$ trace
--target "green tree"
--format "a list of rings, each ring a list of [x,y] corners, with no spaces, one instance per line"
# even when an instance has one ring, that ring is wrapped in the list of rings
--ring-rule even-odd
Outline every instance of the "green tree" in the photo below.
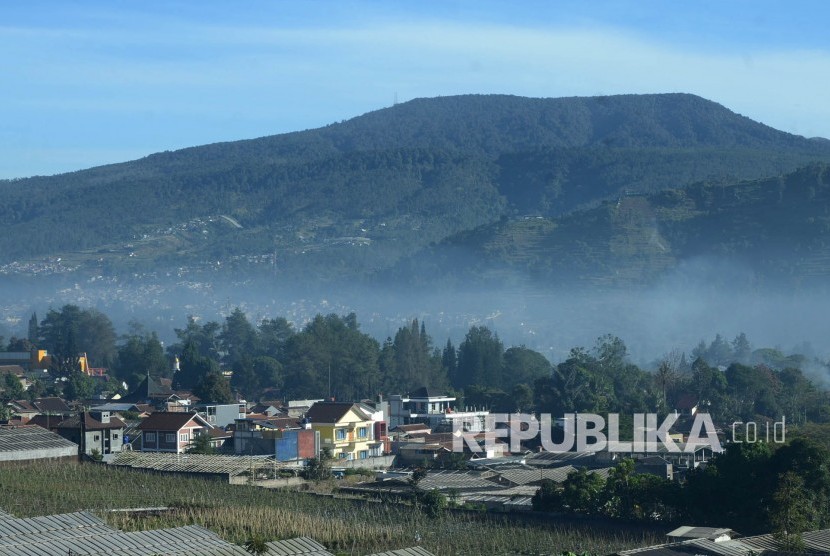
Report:
[[[235,399],[230,389],[230,385],[227,379],[219,372],[209,372],[201,378],[193,388],[193,393],[197,396],[204,402],[211,402],[221,404],[233,403]]]
[[[282,384],[282,365],[275,359],[268,356],[249,357],[245,356],[236,362],[233,366],[233,374],[231,380],[231,386],[245,395],[247,399],[255,399],[260,391],[266,388],[280,388]]]
[[[257,331],[249,321],[243,311],[238,306],[225,320],[219,338],[221,349],[225,354],[223,362],[230,367],[245,357],[254,357],[258,351],[258,340]]]
[[[34,343],[38,341],[39,335],[39,323],[36,312],[33,312],[28,322],[27,334],[27,338],[29,342]]]
[[[588,515],[589,514],[599,513],[601,508],[603,491],[606,481],[596,473],[587,471],[584,467],[570,472],[562,485],[561,500],[562,505],[566,506],[571,512]]]
[[[165,355],[163,347],[155,332],[148,333],[137,323],[130,323],[131,331],[122,339],[123,343],[118,349],[116,361],[113,371],[115,377],[133,387],[142,381],[148,374],[155,379],[168,376],[172,367]]]
[[[40,326],[38,346],[49,351],[53,362],[53,371],[60,376],[67,376],[75,369],[79,369],[78,360],[80,353],[86,353],[90,365],[108,367],[114,362],[117,353],[116,344],[117,337],[111,321],[106,315],[94,309],[83,310],[75,305],[65,305],[59,310],[50,309]]]
[[[94,379],[79,371],[75,371],[70,374],[64,388],[64,395],[69,401],[78,400],[85,400],[90,399],[94,396],[96,389],[96,384]]]
[[[420,509],[429,517],[437,517],[441,515],[448,505],[446,496],[438,491],[436,488],[421,494],[419,498]]]
[[[563,502],[561,494],[561,490],[553,480],[545,478],[541,480],[540,487],[533,496],[531,500],[532,506],[534,511],[553,512],[562,511],[563,507]]]
[[[745,333],[741,332],[736,336],[731,345],[733,356],[736,362],[746,364],[750,362],[752,351],[751,345]]]
[[[2,396],[0,396],[0,400],[7,401],[21,399],[24,394],[23,386],[19,378],[15,374],[8,372],[4,374],[2,385]]]
[[[457,372],[457,352],[450,339],[449,338],[442,352],[442,365],[447,378],[456,376]]]
[[[504,387],[509,390],[519,384],[533,384],[538,378],[549,378],[552,374],[552,366],[545,356],[540,353],[523,346],[508,348],[504,353],[504,367],[503,374],[505,381]]]
[[[283,375],[286,394],[293,397],[319,396],[321,392],[329,393],[338,399],[350,400],[373,396],[380,388],[380,373],[378,365],[379,347],[377,341],[360,331],[354,313],[343,317],[332,314],[327,316],[318,315],[300,332],[289,339],[286,346],[286,362]]]
[[[183,354],[185,350],[188,346],[192,346],[199,356],[215,361],[219,361],[220,357],[220,347],[221,343],[218,335],[221,329],[221,325],[214,321],[210,321],[200,326],[197,318],[191,315],[188,318],[187,326],[183,329],[173,329],[179,341],[179,342],[168,347],[168,355],[173,356]]]
[[[261,354],[272,358],[282,363],[285,361],[285,347],[289,339],[296,333],[291,324],[284,318],[280,317],[272,319],[266,319],[261,322],[257,330],[258,336],[258,343]]]
[[[770,518],[773,534],[778,541],[781,549],[787,551],[803,551],[804,543],[801,535],[809,526],[808,510],[811,501],[802,478],[792,470],[779,476],[779,486],[773,494]]]
[[[219,374],[219,368],[218,363],[212,359],[201,355],[198,350],[198,342],[193,339],[187,339],[183,347],[182,355],[180,359],[180,371],[176,373],[173,379],[173,385],[177,388],[189,389],[193,388],[205,377],[210,374]]]
[[[498,336],[484,326],[473,326],[468,332],[458,350],[458,362],[456,376],[451,378],[453,387],[463,389],[470,385],[478,385],[496,387],[502,386],[503,380],[503,362],[504,350],[503,345]]]
[[[310,458],[303,472],[303,476],[308,480],[317,482],[331,478],[331,469],[332,455],[328,448],[322,450],[317,458]]]
[[[212,446],[210,434],[205,433],[201,433],[195,435],[187,449],[187,453],[198,454],[216,454],[216,449]]]

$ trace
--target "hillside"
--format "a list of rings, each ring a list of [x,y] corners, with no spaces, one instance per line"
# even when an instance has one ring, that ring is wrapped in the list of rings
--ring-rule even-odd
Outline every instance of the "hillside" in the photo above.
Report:
[[[390,275],[394,277],[411,276],[419,268],[435,284],[503,284],[518,281],[552,285],[568,283],[598,286],[625,286],[654,283],[669,271],[693,281],[702,277],[693,275],[706,266],[707,278],[740,287],[781,286],[793,287],[825,285],[830,274],[830,165],[814,164],[781,177],[717,185],[701,183],[651,194],[624,195],[594,208],[557,218],[534,216],[503,218],[499,222],[457,234],[401,263]]]
[[[60,257],[62,266],[91,274],[137,273],[181,268],[263,270],[289,277],[301,275],[318,279],[365,278],[391,267],[401,258],[454,235],[517,216],[559,217],[623,195],[653,192],[703,182],[722,184],[786,173],[814,161],[830,161],[830,143],[780,132],[734,113],[717,104],[690,94],[548,99],[473,95],[414,100],[319,129],[156,154],[139,160],[55,176],[0,182],[0,211],[5,233],[0,236],[0,271],[27,267],[26,263]]]

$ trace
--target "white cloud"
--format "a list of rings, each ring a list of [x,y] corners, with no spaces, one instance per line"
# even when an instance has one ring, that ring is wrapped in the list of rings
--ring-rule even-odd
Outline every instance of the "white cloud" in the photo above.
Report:
[[[544,97],[632,93],[687,92],[698,94],[771,126],[809,136],[830,136],[830,107],[823,98],[830,87],[830,52],[823,50],[724,50],[707,45],[671,45],[624,29],[591,27],[518,27],[513,25],[467,24],[420,19],[409,22],[396,21],[340,27],[217,26],[167,20],[140,23],[137,27],[100,29],[76,27],[46,29],[0,26],[0,47],[13,54],[0,59],[0,69],[11,86],[0,92],[0,118],[25,121],[27,110],[62,110],[61,119],[77,109],[92,134],[96,126],[95,113],[111,119],[118,111],[163,114],[167,125],[185,127],[190,117],[217,118],[230,113],[251,124],[249,137],[322,125],[391,104],[395,92],[402,101],[416,97],[469,93],[500,93]],[[198,136],[192,136],[191,145],[205,142]]]

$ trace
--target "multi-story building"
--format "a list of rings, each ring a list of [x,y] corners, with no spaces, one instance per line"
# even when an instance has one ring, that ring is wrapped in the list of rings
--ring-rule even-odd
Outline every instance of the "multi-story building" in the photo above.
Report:
[[[320,449],[328,449],[334,458],[348,460],[364,459],[383,455],[383,440],[376,438],[376,426],[371,414],[362,408],[360,404],[345,402],[317,402],[309,408],[306,418],[313,430],[320,432]]]
[[[194,406],[193,409],[205,419],[211,426],[224,428],[233,423],[238,419],[244,419],[247,412],[247,408],[245,403],[220,404],[201,403]]]
[[[138,428],[142,433],[142,451],[184,453],[198,434],[207,434],[211,427],[209,423],[198,414],[186,412],[155,412],[141,422]]]
[[[246,418],[236,420],[233,436],[235,453],[242,455],[269,455],[282,462],[298,461],[319,456],[320,446],[320,435],[318,431],[312,430],[308,424],[304,424],[293,418],[270,418],[262,419]]]
[[[403,424],[422,423],[429,425],[432,430],[454,431],[458,428],[468,431],[481,432],[487,429],[486,418],[490,411],[477,408],[467,408],[463,410],[457,410],[454,406],[457,398],[422,387],[407,395],[393,395],[389,397],[389,411],[388,422],[391,430]]]

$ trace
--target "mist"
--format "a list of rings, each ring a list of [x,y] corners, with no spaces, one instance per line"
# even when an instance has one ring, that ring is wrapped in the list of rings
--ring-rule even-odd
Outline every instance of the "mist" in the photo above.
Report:
[[[612,334],[621,338],[627,345],[632,363],[648,368],[657,359],[674,349],[688,354],[702,339],[708,343],[717,333],[729,341],[743,331],[754,348],[774,347],[788,353],[809,343],[816,357],[828,358],[824,332],[830,328],[830,296],[819,287],[797,289],[760,282],[750,271],[732,262],[705,257],[685,263],[647,288],[601,288],[575,285],[553,286],[528,283],[501,288],[493,285],[447,289],[407,288],[388,283],[378,286],[344,285],[288,285],[270,280],[222,281],[205,277],[187,280],[151,279],[128,281],[113,279],[76,282],[70,277],[25,281],[4,277],[0,283],[0,336],[25,336],[28,319],[34,311],[41,320],[50,309],[69,303],[96,308],[110,317],[119,333],[125,333],[131,320],[157,332],[165,344],[175,341],[174,328],[183,328],[189,315],[205,321],[222,319],[239,306],[255,324],[265,318],[286,317],[298,330],[317,313],[356,314],[362,330],[381,342],[415,317],[424,322],[436,348],[444,345],[448,338],[457,346],[472,325],[486,326],[495,331],[506,346],[523,345],[541,352],[554,364],[564,359],[573,347],[592,347],[601,335]]]

